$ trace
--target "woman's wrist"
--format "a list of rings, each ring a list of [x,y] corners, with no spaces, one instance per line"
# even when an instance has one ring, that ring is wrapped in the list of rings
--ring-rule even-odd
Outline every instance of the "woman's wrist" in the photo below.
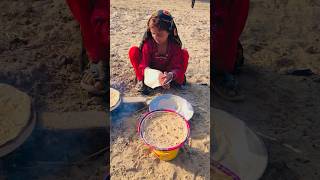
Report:
[[[175,77],[175,73],[171,71],[172,72],[168,72],[171,74],[172,78],[173,81]]]

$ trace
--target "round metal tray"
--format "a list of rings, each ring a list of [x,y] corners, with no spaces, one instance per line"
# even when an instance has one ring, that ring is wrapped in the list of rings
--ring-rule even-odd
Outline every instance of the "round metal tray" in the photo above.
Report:
[[[263,174],[266,168],[268,160],[268,155],[267,150],[262,140],[250,129],[242,121],[228,113],[211,107],[211,115],[214,120],[216,130],[220,131],[213,131],[214,137],[210,142],[214,144],[213,153],[213,159],[237,174],[241,179],[252,180],[258,180]]]
[[[118,92],[119,94],[119,99],[117,103],[114,105],[116,106],[110,107],[110,111],[112,111],[116,109],[118,107],[119,107],[122,101],[121,94],[119,91],[113,88],[110,88],[110,91],[112,89]]]
[[[12,140],[0,146],[0,157],[4,156],[8,154],[16,149],[25,142],[32,132],[35,127],[37,116],[36,118],[36,113],[34,108],[33,106],[31,110],[32,112],[29,122],[28,123],[15,139]]]

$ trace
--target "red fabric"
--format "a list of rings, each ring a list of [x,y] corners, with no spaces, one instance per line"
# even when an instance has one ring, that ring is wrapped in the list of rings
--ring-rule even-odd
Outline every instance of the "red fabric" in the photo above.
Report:
[[[178,83],[178,84],[182,84],[184,80],[184,75],[187,69],[189,57],[187,50],[181,48],[177,45],[173,43],[169,43],[168,52],[166,58],[160,58],[157,54],[157,50],[156,43],[152,40],[147,40],[144,44],[141,53],[138,47],[131,47],[129,51],[129,58],[136,74],[137,80],[143,80],[144,72],[144,68],[148,67],[159,70],[163,72],[172,72],[176,75],[174,81]]]
[[[237,45],[240,35],[244,28],[248,14],[249,8],[249,0],[214,0],[215,15],[213,17],[213,23],[217,25],[214,30],[213,39],[213,63],[218,71],[222,71],[232,73],[234,70],[236,59],[237,49]]]
[[[143,80],[143,75],[144,74],[140,73],[139,68],[138,68],[141,61],[141,54],[139,48],[135,46],[134,46],[130,48],[129,53],[129,58],[132,65],[134,69],[136,76],[139,81],[142,80]]]
[[[109,10],[109,0],[66,0],[72,13],[77,21],[79,22],[83,39],[84,45],[87,51],[87,53],[91,61],[96,62],[100,60],[105,60],[109,59],[109,53],[110,49],[109,42],[109,17],[110,19]]]

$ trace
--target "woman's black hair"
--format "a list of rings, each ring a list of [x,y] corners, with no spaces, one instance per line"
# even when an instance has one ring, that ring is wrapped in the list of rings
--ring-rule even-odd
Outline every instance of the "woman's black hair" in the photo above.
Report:
[[[142,47],[145,41],[151,38],[153,38],[152,37],[149,25],[151,20],[154,21],[153,23],[157,24],[158,28],[162,30],[165,30],[169,32],[169,36],[168,38],[169,40],[174,42],[180,46],[180,48],[182,47],[182,43],[179,37],[177,30],[177,28],[173,19],[173,18],[169,12],[165,10],[158,10],[156,13],[152,14],[152,15],[149,19],[147,25],[147,29],[143,36],[142,41],[140,44],[139,49],[142,50]]]

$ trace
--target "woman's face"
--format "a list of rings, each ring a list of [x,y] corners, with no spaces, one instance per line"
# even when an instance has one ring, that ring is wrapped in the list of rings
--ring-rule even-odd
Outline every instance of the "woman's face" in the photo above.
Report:
[[[159,30],[159,28],[155,27],[151,27],[150,30],[151,33],[153,38],[156,42],[157,43],[161,45],[162,44],[166,43],[168,39],[169,33],[167,31],[163,30]]]

